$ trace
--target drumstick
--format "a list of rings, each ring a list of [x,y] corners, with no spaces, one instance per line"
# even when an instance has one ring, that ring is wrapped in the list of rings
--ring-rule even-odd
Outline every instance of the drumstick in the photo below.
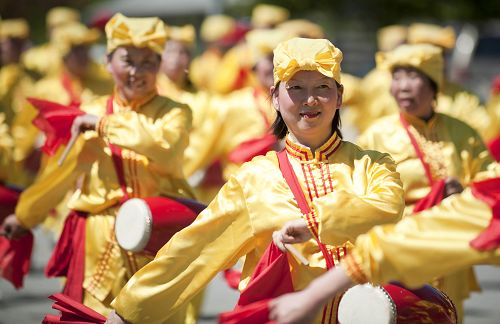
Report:
[[[67,157],[71,149],[74,145],[78,137],[79,133],[74,133],[70,139],[70,140],[66,146],[61,156],[58,161],[58,166],[61,167]]]
[[[286,243],[284,243],[285,248],[295,256],[302,264],[307,265],[309,264],[308,260],[296,249],[290,244]]]

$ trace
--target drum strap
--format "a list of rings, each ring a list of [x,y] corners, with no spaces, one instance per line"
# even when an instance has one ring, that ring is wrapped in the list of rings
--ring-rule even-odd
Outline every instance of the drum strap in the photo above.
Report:
[[[424,154],[419,145],[417,140],[414,135],[410,130],[410,126],[408,122],[404,117],[403,114],[400,114],[400,119],[401,123],[405,129],[413,147],[424,169],[429,182],[430,187],[434,184],[434,180],[432,176],[431,170],[429,165],[425,160]]]
[[[295,173],[290,162],[286,152],[284,149],[277,153],[280,170],[292,192],[298,204],[301,211],[305,216],[311,213],[311,210]],[[323,307],[322,323],[331,323],[334,308],[338,308],[338,298],[335,298],[332,302]],[[327,269],[330,269],[334,267],[334,260],[326,245],[320,242],[318,237],[314,235],[318,245],[325,259]],[[308,221],[308,222],[311,227],[312,223]],[[318,228],[314,229],[317,233]]]
[[[111,151],[111,155],[119,183],[121,188],[123,192],[123,196],[120,203],[122,203],[129,199],[127,191],[127,186],[125,178],[124,171],[122,155],[122,151],[120,147],[109,142],[108,145]],[[114,109],[113,106],[113,96],[110,96],[107,101],[106,114],[107,115],[113,114]]]

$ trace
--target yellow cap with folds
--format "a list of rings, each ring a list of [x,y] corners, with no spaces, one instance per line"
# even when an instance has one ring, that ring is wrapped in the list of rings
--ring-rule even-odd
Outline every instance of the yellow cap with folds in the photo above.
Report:
[[[82,45],[90,45],[98,41],[100,36],[100,32],[96,29],[90,29],[84,25],[77,22],[73,22],[58,27],[53,30],[53,36],[51,39],[51,43],[58,51],[63,58],[70,51],[72,47]]]
[[[20,18],[18,19],[8,19],[0,21],[0,39],[13,38],[17,38],[24,39],[29,37],[30,32],[28,22],[24,19]]]
[[[430,44],[442,47],[446,49],[450,49],[454,48],[456,40],[456,36],[454,31],[452,27],[442,27],[437,25],[431,24],[416,23],[408,26],[408,44],[421,44],[423,43]]]
[[[390,25],[379,29],[377,32],[377,37],[378,49],[381,51],[389,51],[394,49],[398,46],[403,44],[407,42],[408,29],[406,26],[400,25]]]
[[[106,25],[105,29],[107,40],[107,52],[110,53],[114,51],[117,47],[124,46],[131,46],[141,48],[148,48],[161,55],[166,39],[166,35],[164,23],[158,17],[136,18],[129,18],[117,12],[109,21]]]
[[[287,32],[290,38],[295,37],[311,38],[316,39],[324,38],[325,34],[323,28],[317,24],[305,19],[296,19],[290,20],[284,22],[277,26],[277,28],[286,32]]]
[[[46,18],[46,23],[48,28],[51,29],[69,23],[80,22],[80,14],[77,10],[67,7],[54,7],[48,11]]]
[[[274,51],[274,82],[275,86],[279,81],[288,81],[297,71],[317,71],[328,77],[332,78],[340,84],[341,82],[341,63],[343,56],[342,52],[332,44],[329,40],[325,39],[292,38],[279,44]]]
[[[289,18],[290,13],[287,9],[279,6],[266,4],[260,4],[255,6],[252,12],[251,21],[253,28],[270,28],[275,26],[285,21]]]
[[[206,18],[202,23],[200,29],[200,35],[201,39],[205,42],[215,42],[221,39],[232,32],[236,27],[236,21],[231,17],[224,15],[211,15]]]
[[[275,29],[256,29],[251,31],[246,34],[246,40],[249,49],[251,62],[251,66],[255,65],[258,61],[260,59],[269,55],[273,53],[273,51],[278,45],[280,43],[288,39],[289,38],[287,34],[281,30]]]
[[[194,47],[195,42],[196,38],[196,34],[195,29],[193,25],[185,25],[181,27],[175,26],[166,26],[165,28],[167,40],[173,40],[181,42],[190,47]]]
[[[378,52],[376,56],[377,66],[378,67],[392,71],[395,67],[412,67],[422,72],[437,84],[438,88],[442,85],[444,64],[442,50],[441,48],[430,44],[406,44],[398,47],[392,51],[388,52]]]

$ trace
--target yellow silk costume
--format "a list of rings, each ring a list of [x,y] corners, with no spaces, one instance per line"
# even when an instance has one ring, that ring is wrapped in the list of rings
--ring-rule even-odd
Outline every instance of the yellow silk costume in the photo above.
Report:
[[[6,122],[5,115],[4,113],[0,112],[0,183],[5,182],[9,177],[12,151],[13,147],[13,141],[10,135],[9,127]]]
[[[160,96],[154,96],[140,102],[127,103],[116,97],[113,103],[115,113],[105,116],[107,97],[102,97],[82,106],[82,110],[102,117],[97,131],[87,132],[81,136],[62,167],[57,167],[56,163],[50,163],[34,184],[24,191],[16,208],[16,215],[23,226],[30,228],[42,222],[48,211],[60,201],[67,191],[74,188],[74,182],[79,175],[85,174],[82,187],[75,192],[68,205],[72,209],[89,213],[86,224],[86,243],[84,293],[84,303],[102,313],[109,313],[109,303],[134,272],[151,259],[141,254],[126,253],[119,248],[114,237],[113,227],[118,204],[123,195],[107,143],[112,143],[122,148],[124,172],[129,197],[145,197],[163,195],[182,197],[192,197],[190,189],[184,179],[181,167],[183,154],[188,141],[188,134],[191,123],[191,112],[187,106]]]
[[[461,194],[455,194],[443,200],[441,204],[417,214],[405,218],[396,224],[392,225],[377,226],[365,234],[358,236],[351,254],[342,264],[354,281],[364,281],[359,279],[364,277],[370,282],[377,284],[383,284],[393,280],[400,281],[411,287],[417,287],[431,280],[435,277],[458,271],[476,264],[491,264],[500,265],[500,249],[487,252],[480,252],[470,247],[469,242],[482,232],[488,225],[492,216],[492,209],[484,202],[475,198],[471,192],[470,188],[466,188]],[[478,175],[477,180],[500,176],[500,166],[492,164],[489,170]],[[325,227],[323,240],[328,242],[328,228]]]
[[[201,213],[193,224],[176,234],[159,252],[154,260],[136,273],[120,293],[112,305],[121,316],[134,323],[170,323],[169,316],[185,304],[221,270],[231,267],[240,257],[246,256],[239,289],[244,289],[258,261],[271,241],[272,232],[279,229],[287,221],[303,217],[291,191],[280,172],[275,152],[269,152],[266,156],[256,157],[232,176],[206,210]],[[393,222],[400,218],[403,206],[401,184],[392,159],[387,155],[372,151],[364,151],[351,143],[343,141],[335,134],[315,152],[286,138],[286,148],[290,161],[312,210],[312,214],[321,219],[331,219],[336,223],[335,240],[331,242],[333,248],[349,248],[357,235],[377,224]],[[313,279],[325,271],[325,262],[315,240],[311,240],[296,247],[311,263],[305,267],[290,257],[292,278],[295,290],[302,289]],[[335,255],[335,263],[340,261]]]
[[[434,179],[440,179],[449,176],[457,177],[464,187],[471,181],[478,172],[483,170],[492,160],[479,134],[465,123],[444,114],[435,113],[433,117],[427,122],[407,114],[403,115],[411,126],[410,130],[416,138],[429,166]],[[411,213],[414,204],[429,193],[430,187],[424,168],[415,150],[405,129],[399,120],[400,116],[397,114],[379,119],[376,123],[360,136],[358,144],[367,149],[373,149],[391,154],[398,165],[396,170],[401,174],[401,178],[405,191],[405,202],[407,206],[405,214]],[[472,269],[468,269],[439,279],[436,286],[448,294],[455,304],[458,312],[461,312],[462,300],[468,297],[470,292],[478,290],[477,284]]]
[[[0,111],[5,113],[6,122],[9,126],[12,125],[12,121],[22,108],[26,101],[24,101],[26,94],[30,92],[33,85],[33,80],[24,70],[20,64],[9,64],[0,68]]]

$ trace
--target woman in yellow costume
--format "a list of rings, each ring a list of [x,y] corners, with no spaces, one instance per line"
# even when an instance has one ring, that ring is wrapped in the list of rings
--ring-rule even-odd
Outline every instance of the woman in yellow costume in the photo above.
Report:
[[[170,322],[170,316],[181,308],[221,270],[230,267],[242,256],[246,256],[239,288],[244,289],[258,261],[272,240],[272,232],[291,219],[309,218],[313,227],[321,218],[336,219],[335,239],[329,247],[337,264],[349,252],[352,240],[360,233],[376,224],[394,222],[402,215],[402,189],[394,163],[388,155],[373,151],[363,151],[358,147],[341,139],[338,110],[342,102],[342,89],[340,74],[341,51],[327,40],[294,38],[278,45],[274,52],[274,84],[271,89],[274,107],[277,112],[274,129],[276,136],[285,139],[286,146],[281,156],[289,160],[312,211],[307,215],[302,214],[280,170],[276,152],[254,158],[231,177],[205,211],[200,214],[194,223],[175,235],[158,253],[155,260],[136,273],[112,304],[116,311],[108,320],[112,323],[122,323],[122,319],[135,323],[147,323]],[[316,241],[311,240],[296,248],[310,261],[307,267],[290,258],[292,280],[295,289],[301,289],[326,269],[325,260]]]
[[[332,297],[355,284],[371,283],[375,285],[382,285],[395,280],[415,289],[436,277],[459,271],[476,264],[487,264],[500,265],[500,236],[498,200],[496,210],[484,200],[477,197],[470,188],[466,188],[463,192],[446,198],[440,205],[403,219],[396,224],[376,226],[366,233],[358,236],[350,255],[341,261],[341,265],[315,280],[303,291],[282,296],[271,303],[271,316],[279,324],[310,323],[315,313]],[[285,225],[280,232],[275,235],[277,245],[283,248],[282,243],[295,244],[308,239],[311,235],[306,223],[293,222]],[[500,164],[491,164],[487,171],[478,174],[474,181],[500,181]],[[491,238],[496,238],[496,244],[490,246],[485,251],[476,239],[489,230],[493,230]],[[335,223],[325,223],[320,235],[325,243],[333,239],[331,234],[335,229]],[[496,230],[491,227],[496,217]]]
[[[380,61],[381,66],[392,73],[391,93],[399,106],[400,113],[381,118],[360,136],[359,143],[364,149],[373,149],[389,153],[395,159],[405,190],[406,213],[411,213],[415,204],[425,197],[434,188],[440,184],[439,180],[445,179],[444,197],[469,184],[479,170],[483,170],[492,160],[479,134],[469,126],[457,119],[434,111],[437,93],[443,83],[443,62],[441,49],[433,45],[421,44],[419,45],[402,45],[394,50],[385,54],[384,59]],[[462,301],[469,296],[469,292],[478,289],[472,270],[462,271],[438,280],[435,286],[448,294],[455,304],[460,316]]]
[[[72,183],[79,175],[84,174],[83,186],[76,191],[68,205],[73,211],[67,219],[63,233],[50,263],[54,267],[47,272],[58,274],[66,272],[68,278],[65,288],[67,294],[103,314],[108,314],[110,303],[132,274],[152,259],[147,255],[130,253],[120,249],[114,236],[114,221],[119,204],[128,198],[164,195],[174,197],[193,197],[183,176],[182,167],[183,151],[187,145],[192,113],[188,106],[158,95],[156,89],[156,80],[165,38],[164,24],[157,18],[129,18],[117,13],[106,25],[108,59],[107,66],[115,81],[115,88],[111,96],[100,97],[81,106],[85,114],[74,120],[72,132],[81,134],[61,168],[52,162],[35,184],[23,192],[14,215],[8,217],[3,225],[11,237],[18,235],[25,228],[31,228],[42,222],[48,209],[55,205],[68,190],[72,189]],[[175,323],[183,323],[185,315],[184,310],[179,310]],[[69,247],[70,255],[62,248]],[[64,242],[65,233],[68,241]]]

